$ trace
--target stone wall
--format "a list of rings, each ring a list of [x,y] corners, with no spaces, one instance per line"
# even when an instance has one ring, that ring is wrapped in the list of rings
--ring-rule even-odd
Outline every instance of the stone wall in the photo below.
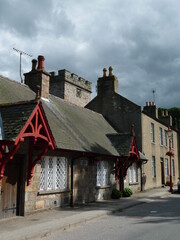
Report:
[[[44,193],[40,191],[40,179],[41,167],[39,163],[35,167],[33,177],[29,186],[26,186],[25,191],[25,214],[31,213],[35,211],[52,208],[68,205],[70,204],[70,190],[66,191],[58,192],[60,191],[50,191],[44,192]],[[70,180],[68,177],[68,187],[69,185]]]
[[[83,158],[82,159],[78,159],[75,161],[74,168],[74,203],[77,204],[84,204],[89,202],[93,202],[97,200],[101,200],[110,199],[111,194],[113,186],[115,183],[114,175],[112,175],[114,163],[113,161],[108,161],[109,173],[109,185],[107,186],[99,187],[96,186],[97,166],[96,162]]]
[[[77,105],[83,107],[90,101],[91,97],[91,82],[88,81],[80,77],[79,76],[64,69],[65,70],[59,70],[57,76],[55,72],[51,72],[50,85],[50,93],[56,96],[64,99],[69,102]]]

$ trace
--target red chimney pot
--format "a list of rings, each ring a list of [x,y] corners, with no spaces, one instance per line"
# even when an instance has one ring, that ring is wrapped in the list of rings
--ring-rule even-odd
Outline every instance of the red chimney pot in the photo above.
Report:
[[[45,60],[44,56],[38,56],[38,68],[36,69],[40,70],[44,70],[44,60]]]

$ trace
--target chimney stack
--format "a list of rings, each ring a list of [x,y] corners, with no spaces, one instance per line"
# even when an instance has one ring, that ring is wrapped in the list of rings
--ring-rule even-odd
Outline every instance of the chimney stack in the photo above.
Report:
[[[143,111],[147,113],[149,115],[153,117],[158,118],[158,109],[156,107],[155,103],[150,101],[148,102],[147,100],[146,104],[147,105],[143,107]]]
[[[25,84],[29,86],[36,94],[37,91],[37,86],[39,86],[39,93],[40,97],[47,98],[49,97],[49,90],[50,74],[44,70],[44,60],[45,60],[44,56],[38,56],[38,61],[36,59],[33,59],[32,62],[32,70],[29,72],[24,74],[25,78]],[[37,67],[37,62],[38,62],[38,66]]]
[[[97,88],[98,92],[97,90],[98,95],[102,95],[102,96],[106,95],[106,96],[110,94],[110,95],[114,93],[118,93],[118,81],[116,77],[116,76],[113,75],[113,68],[111,65],[108,70],[109,70],[109,74],[107,77],[107,70],[105,67],[103,70],[103,77],[98,78],[97,84]]]

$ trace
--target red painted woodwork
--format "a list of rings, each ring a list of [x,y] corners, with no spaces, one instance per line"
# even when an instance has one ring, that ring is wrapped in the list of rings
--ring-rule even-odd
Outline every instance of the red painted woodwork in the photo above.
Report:
[[[29,150],[28,175],[28,186],[30,183],[30,181],[33,175],[33,171],[36,164],[41,158],[48,150],[54,150],[56,146],[56,145],[46,118],[41,102],[39,101],[37,105],[26,123],[14,142],[2,141],[0,143],[0,181],[3,177],[4,173],[7,162],[12,160],[14,155],[15,155],[22,142],[24,142],[24,138],[30,138],[30,144],[34,146],[38,143],[38,149],[42,151],[41,152],[36,159],[33,160],[33,150],[31,154]],[[11,150],[7,153],[5,151],[6,147],[10,147],[8,146],[13,146]],[[32,149],[32,146],[29,148]]]
[[[124,169],[123,173],[124,171],[124,178],[126,177],[128,168],[136,161],[138,161],[140,158],[137,146],[136,140],[134,135],[133,133],[133,137],[129,153],[129,155],[127,158],[126,156],[121,158],[121,161],[117,159],[116,161],[115,170],[115,177],[117,181],[120,177],[119,172],[120,168],[123,168]]]

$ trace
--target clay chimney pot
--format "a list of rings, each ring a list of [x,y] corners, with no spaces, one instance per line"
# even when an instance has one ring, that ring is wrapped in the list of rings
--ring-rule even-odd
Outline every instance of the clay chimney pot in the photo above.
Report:
[[[107,69],[105,67],[103,70],[103,77],[106,77],[107,75]]]
[[[112,66],[110,66],[109,69],[109,76],[113,76],[113,72],[112,74],[113,70]]]
[[[36,69],[41,70],[45,71],[44,70],[44,60],[45,60],[44,56],[38,56],[38,68]]]
[[[37,66],[37,61],[38,60],[34,59],[32,61],[32,71],[36,70]]]

